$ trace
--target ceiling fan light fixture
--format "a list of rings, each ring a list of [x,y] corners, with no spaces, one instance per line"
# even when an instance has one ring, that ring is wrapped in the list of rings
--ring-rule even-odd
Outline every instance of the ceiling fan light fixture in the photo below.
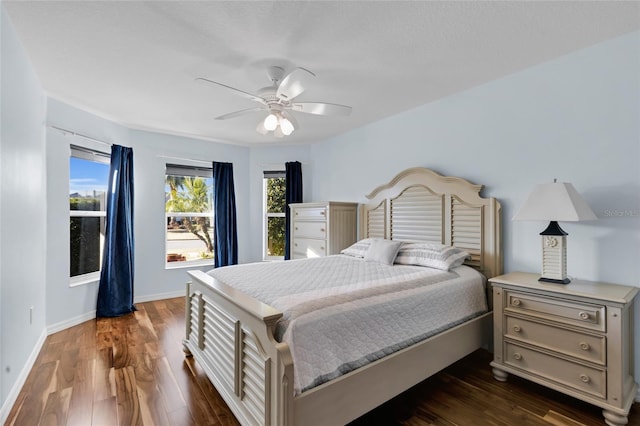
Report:
[[[280,121],[280,127],[282,131],[283,134],[287,136],[291,134],[294,130],[294,127],[292,123],[288,119],[283,117]]]
[[[216,120],[225,120],[264,110],[269,114],[256,125],[256,131],[263,135],[271,134],[278,139],[290,135],[299,128],[296,118],[289,110],[316,115],[329,115],[346,116],[350,115],[352,108],[344,105],[321,102],[293,102],[297,97],[304,92],[306,87],[311,84],[311,79],[316,75],[306,68],[296,67],[285,75],[284,68],[276,66],[268,67],[268,75],[273,85],[258,90],[257,94],[253,94],[210,79],[199,77],[195,79],[196,82],[225,89],[252,101],[258,102],[260,106],[227,113],[216,117]]]
[[[256,128],[256,131],[261,134],[265,136],[268,132],[264,125],[264,120],[260,120]]]
[[[265,118],[264,122],[264,126],[266,130],[271,131],[275,130],[277,128],[278,124],[278,118],[275,114],[271,113]]]

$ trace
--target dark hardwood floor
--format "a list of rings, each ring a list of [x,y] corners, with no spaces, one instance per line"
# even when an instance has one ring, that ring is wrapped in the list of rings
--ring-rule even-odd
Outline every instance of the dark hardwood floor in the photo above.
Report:
[[[237,425],[235,418],[193,358],[184,358],[181,342],[184,334],[184,300],[180,298],[137,304],[138,312],[123,317],[90,321],[49,336],[11,412],[5,425],[123,425]],[[514,377],[504,384],[493,380],[489,365],[491,355],[481,349],[357,420],[351,425],[447,425],[567,425],[604,425],[600,409]],[[634,403],[628,425],[640,425],[640,407]]]

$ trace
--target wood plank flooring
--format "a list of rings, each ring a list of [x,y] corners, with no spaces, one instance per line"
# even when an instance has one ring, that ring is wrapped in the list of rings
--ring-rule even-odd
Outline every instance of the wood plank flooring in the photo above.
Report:
[[[123,317],[90,321],[49,336],[11,412],[5,425],[76,425],[80,426],[185,425],[238,425],[237,421],[197,363],[183,355],[181,341],[184,334],[184,299],[176,298],[137,304],[138,311]],[[590,426],[604,424],[600,409],[514,377],[505,383],[494,381],[489,364],[492,355],[481,349],[354,422],[350,426],[379,425],[434,426],[499,425]],[[640,408],[636,402],[632,410],[628,425],[640,426]]]

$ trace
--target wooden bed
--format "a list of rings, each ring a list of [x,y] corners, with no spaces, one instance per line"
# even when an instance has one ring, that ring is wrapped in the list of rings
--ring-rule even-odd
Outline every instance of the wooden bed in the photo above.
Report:
[[[491,341],[492,313],[487,313],[298,395],[294,397],[293,380],[293,361],[287,344],[278,342],[273,338],[274,325],[283,314],[270,306],[237,291],[201,271],[189,271],[192,281],[187,284],[185,353],[195,357],[242,425],[280,425],[285,426],[342,425],[367,412]],[[388,183],[377,188],[366,196],[369,201],[360,208],[361,238],[374,237],[417,242],[438,242],[463,248],[473,255],[467,264],[479,270],[488,278],[502,274],[502,257],[500,235],[500,204],[493,198],[480,198],[481,185],[475,185],[461,178],[445,177],[425,168],[413,168],[400,173]]]

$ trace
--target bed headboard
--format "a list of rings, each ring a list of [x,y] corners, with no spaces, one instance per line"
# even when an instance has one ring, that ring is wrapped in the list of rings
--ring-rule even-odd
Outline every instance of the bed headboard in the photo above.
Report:
[[[473,256],[465,263],[479,270],[488,278],[502,274],[501,219],[501,205],[495,198],[481,198],[480,193],[483,186],[473,184],[464,179],[456,177],[445,177],[427,168],[412,168],[404,171],[393,178],[389,183],[379,186],[366,196],[369,201],[361,206],[361,234],[364,238],[371,237],[414,242],[432,242],[455,246],[464,249]]]

